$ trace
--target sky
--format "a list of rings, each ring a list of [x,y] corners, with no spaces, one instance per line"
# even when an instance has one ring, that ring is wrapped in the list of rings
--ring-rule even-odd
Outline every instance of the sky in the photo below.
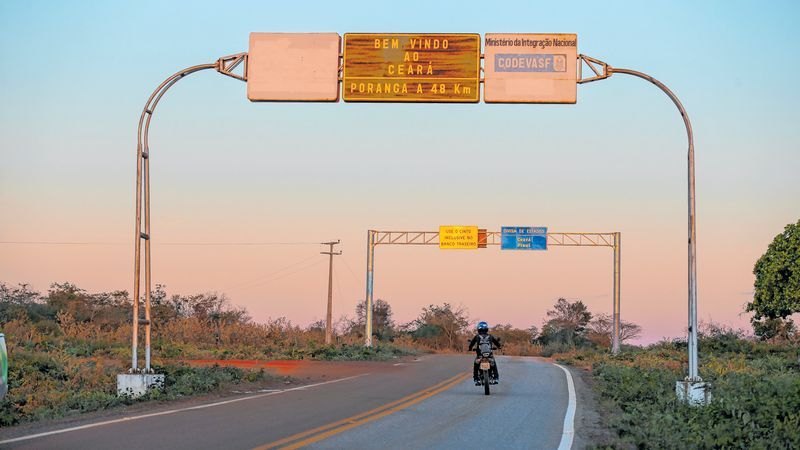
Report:
[[[132,290],[137,122],[145,101],[159,82],[180,69],[247,50],[249,32],[460,32],[577,33],[578,51],[618,67],[643,71],[663,81],[680,97],[693,124],[696,150],[699,319],[742,328],[749,324],[742,307],[752,298],[753,264],[783,227],[800,219],[800,128],[797,45],[798,2],[670,2],[657,8],[646,2],[308,2],[4,1],[0,11],[0,281],[46,291],[50,283],[68,281],[90,291]],[[220,292],[260,321],[283,316],[302,326],[325,317],[328,263],[318,242],[341,239],[343,255],[335,258],[334,316],[351,315],[364,296],[367,230],[436,230],[444,224],[476,225],[496,231],[503,226],[547,226],[551,232],[622,232],[621,318],[643,326],[642,344],[684,335],[687,322],[686,239],[686,136],[680,116],[669,99],[649,82],[620,74],[579,87],[576,105],[249,103],[245,83],[207,70],[182,79],[161,101],[151,127],[153,279],[175,294]],[[445,302],[465,307],[474,320],[538,327],[557,297],[584,301],[594,313],[611,313],[612,253],[608,248],[551,248],[545,252],[507,252],[496,248],[448,252],[435,247],[385,246],[376,249],[375,297],[389,301],[399,323],[414,320],[423,306]],[[175,243],[264,242],[292,244],[248,246],[174,245]],[[79,242],[84,244],[11,244],[7,242]]]

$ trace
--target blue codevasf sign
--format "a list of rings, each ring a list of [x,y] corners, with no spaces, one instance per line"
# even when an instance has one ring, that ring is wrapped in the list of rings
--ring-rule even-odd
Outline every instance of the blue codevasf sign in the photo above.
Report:
[[[501,234],[501,250],[547,250],[547,227],[502,227]]]

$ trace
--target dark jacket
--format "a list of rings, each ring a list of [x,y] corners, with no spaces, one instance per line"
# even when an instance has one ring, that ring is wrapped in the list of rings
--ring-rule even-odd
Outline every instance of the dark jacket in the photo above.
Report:
[[[477,353],[478,349],[478,344],[480,341],[481,334],[476,334],[471,340],[469,344],[468,351],[472,351],[474,346]],[[491,334],[487,334],[488,337],[492,345],[498,349],[502,348],[500,341]]]

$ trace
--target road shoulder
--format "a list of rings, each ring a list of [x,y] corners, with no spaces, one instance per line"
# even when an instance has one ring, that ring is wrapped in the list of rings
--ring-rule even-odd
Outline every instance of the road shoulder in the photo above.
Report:
[[[615,442],[613,433],[607,426],[604,418],[609,417],[608,412],[599,400],[594,386],[595,382],[590,371],[572,366],[564,365],[572,375],[578,403],[575,420],[575,436],[572,449],[583,449],[589,447],[601,447],[605,445],[611,445]]]
[[[396,363],[392,361],[297,361],[295,366],[302,366],[301,370],[278,370],[266,369],[272,376],[266,380],[228,385],[214,392],[187,396],[179,399],[142,401],[91,412],[73,412],[61,417],[25,423],[10,427],[0,427],[0,440],[9,439],[62,429],[82,426],[88,424],[177,409],[183,409],[232,399],[249,397],[270,391],[283,390],[373,372],[388,372]]]

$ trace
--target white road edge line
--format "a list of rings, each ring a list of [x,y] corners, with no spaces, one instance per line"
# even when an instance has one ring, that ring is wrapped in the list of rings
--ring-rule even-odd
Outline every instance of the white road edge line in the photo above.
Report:
[[[568,402],[568,406],[564,418],[562,435],[558,450],[569,450],[571,449],[575,432],[574,429],[574,418],[576,410],[576,398],[573,380],[572,376],[569,370],[558,364],[552,363],[561,369],[565,372],[567,383],[569,397]]]
[[[170,410],[111,420],[51,431],[14,438],[0,441],[0,445],[22,441],[59,434],[97,427],[130,421],[147,418],[171,414],[186,411],[203,409],[248,400],[256,399],[279,394],[306,389],[353,379],[369,375],[369,373],[362,374],[311,384],[244,397],[223,401],[189,407]]]

